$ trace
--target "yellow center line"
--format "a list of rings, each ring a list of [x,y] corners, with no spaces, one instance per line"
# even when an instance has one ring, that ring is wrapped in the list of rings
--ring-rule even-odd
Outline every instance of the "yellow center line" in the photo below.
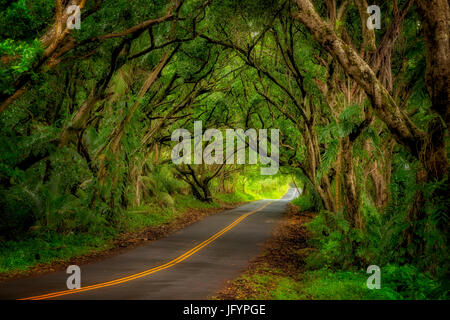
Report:
[[[119,284],[140,278],[171,267],[183,261],[195,253],[214,241],[222,235],[233,228],[250,215],[259,211],[260,211],[272,203],[270,202],[257,209],[244,214],[238,218],[229,225],[198,245],[176,258],[160,266],[152,268],[136,274],[105,282],[76,289],[67,290],[56,292],[20,299],[18,300],[39,300],[48,299],[71,294],[98,289]]]

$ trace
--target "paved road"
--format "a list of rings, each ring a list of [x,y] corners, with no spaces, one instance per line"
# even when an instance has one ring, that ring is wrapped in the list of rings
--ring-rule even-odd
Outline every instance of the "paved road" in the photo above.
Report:
[[[163,239],[158,240],[116,256],[94,263],[81,266],[81,290],[68,290],[66,286],[67,275],[65,271],[0,283],[0,299],[16,299],[33,297],[40,299],[199,299],[208,298],[222,288],[227,280],[231,280],[244,270],[250,260],[260,253],[261,246],[270,236],[286,208],[287,203],[296,195],[295,189],[291,189],[281,200],[265,200],[257,201],[207,217]]]

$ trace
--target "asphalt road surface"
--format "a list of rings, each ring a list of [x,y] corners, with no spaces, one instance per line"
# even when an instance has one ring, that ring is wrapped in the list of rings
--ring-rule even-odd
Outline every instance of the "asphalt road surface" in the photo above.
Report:
[[[269,238],[286,209],[287,203],[296,196],[296,189],[292,189],[280,200],[260,200],[207,217],[202,220],[174,233],[167,237],[147,244],[124,253],[92,264],[81,265],[81,289],[68,290],[66,282],[69,275],[64,271],[0,283],[0,299],[78,299],[82,300],[101,299],[156,299],[160,300],[183,299],[206,299],[222,289],[226,282],[238,276],[245,268],[250,260],[260,254],[262,244]]]

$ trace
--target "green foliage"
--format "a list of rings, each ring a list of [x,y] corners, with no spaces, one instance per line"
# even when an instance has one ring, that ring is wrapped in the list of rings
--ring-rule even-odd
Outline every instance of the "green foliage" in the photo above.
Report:
[[[110,248],[111,244],[107,242],[101,235],[80,233],[82,234],[76,234],[64,235],[56,233],[45,233],[38,237],[16,241],[2,242],[0,248],[0,272],[12,272],[20,270],[25,270],[31,266],[42,263],[47,263],[55,261],[64,261],[74,257],[100,250],[104,250]]]
[[[240,278],[239,281],[247,283],[247,287],[251,286],[252,294],[248,299],[255,300],[299,300],[299,292],[301,284],[289,277],[283,276],[282,272],[278,270],[270,270],[270,273],[254,274]]]
[[[317,170],[317,176],[316,181],[320,181],[323,176],[329,174],[330,169],[332,168],[337,158],[340,149],[340,145],[338,140],[334,140],[329,143],[327,148],[325,152],[323,153],[321,161],[320,166]]]
[[[158,197],[162,193],[172,195],[179,192],[183,189],[186,188],[186,184],[181,181],[176,179],[173,174],[170,167],[166,165],[161,165],[159,166],[155,165],[149,176],[143,176],[142,179],[149,192],[153,195]]]
[[[263,199],[277,199],[283,196],[288,189],[289,177],[280,174],[271,176],[260,176],[260,168],[257,166],[247,166],[245,176],[239,176],[234,182],[234,191],[241,197],[247,200],[247,201]]]
[[[10,62],[0,64],[0,93],[5,94],[13,94],[14,92],[12,86],[15,80],[21,75],[30,72],[34,63],[42,52],[39,41],[35,40],[29,43],[20,41],[15,41],[11,39],[7,39],[5,40],[0,40],[0,56],[7,61],[10,60]],[[32,72],[29,74],[33,79],[38,75]]]
[[[388,265],[382,268],[382,290],[388,295],[390,291],[392,294],[392,298],[399,299],[411,299],[415,300],[428,299],[448,299],[448,291],[438,282],[434,280],[430,274],[420,272],[417,267],[410,265],[405,265],[401,266],[395,265]]]
[[[363,252],[359,251],[354,252],[355,246],[362,246],[363,238],[363,233],[359,230],[355,229],[351,229],[349,224],[342,212],[333,213],[323,210],[308,224],[308,229],[311,233],[311,244],[319,250],[313,253],[307,258],[310,268],[317,268],[323,266],[327,268],[338,269],[343,269],[352,268],[355,263],[357,263],[357,259],[363,259]]]
[[[299,207],[301,211],[306,211],[315,210],[316,206],[315,201],[314,203],[313,195],[310,193],[305,193],[307,194],[302,194],[298,197],[293,200],[292,203],[293,204]]]
[[[388,300],[447,299],[445,295],[437,282],[433,280],[430,276],[419,272],[415,267],[408,265],[402,266],[389,265],[381,267],[381,289],[367,289],[366,282],[369,275],[364,272],[337,271],[333,272],[324,269],[315,271],[309,271],[302,275],[299,287],[298,299],[357,300],[374,300],[379,299]]]
[[[234,281],[239,287],[245,287],[245,299],[270,300],[412,300],[435,299],[448,299],[447,293],[438,282],[434,281],[429,275],[420,272],[414,267],[410,265],[401,266],[393,265],[381,266],[381,289],[369,289],[366,284],[369,274],[363,271],[344,271],[340,270],[332,271],[325,269],[304,272],[295,277],[286,275],[283,271],[269,267],[260,267],[254,272],[242,276]]]
[[[53,11],[55,6],[55,2],[50,0],[22,0],[14,1],[2,0],[0,3],[0,40],[7,39],[30,40],[43,31],[44,27],[48,24],[53,16]]]

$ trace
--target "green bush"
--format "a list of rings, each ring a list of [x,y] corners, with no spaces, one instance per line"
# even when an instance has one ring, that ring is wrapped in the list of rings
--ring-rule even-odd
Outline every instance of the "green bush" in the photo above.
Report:
[[[395,265],[387,265],[381,269],[382,273],[382,286],[383,290],[388,291],[389,289],[393,292],[398,293],[401,299],[448,299],[448,290],[441,286],[441,284],[433,279],[430,274],[420,272],[417,267],[410,265],[405,265],[401,266]]]
[[[306,225],[311,234],[310,244],[319,250],[310,254],[307,259],[308,264],[311,268],[324,267],[336,269],[344,269],[356,267],[364,261],[367,254],[366,250],[368,238],[358,229],[352,229],[347,221],[344,217],[342,211],[334,213],[323,210],[313,219]]]
[[[176,193],[180,193],[183,188],[187,185],[183,182],[175,178],[171,170],[170,166],[166,165],[156,165],[151,167],[151,171],[148,175],[141,178],[151,195],[158,195],[161,193],[166,193],[172,195]]]

